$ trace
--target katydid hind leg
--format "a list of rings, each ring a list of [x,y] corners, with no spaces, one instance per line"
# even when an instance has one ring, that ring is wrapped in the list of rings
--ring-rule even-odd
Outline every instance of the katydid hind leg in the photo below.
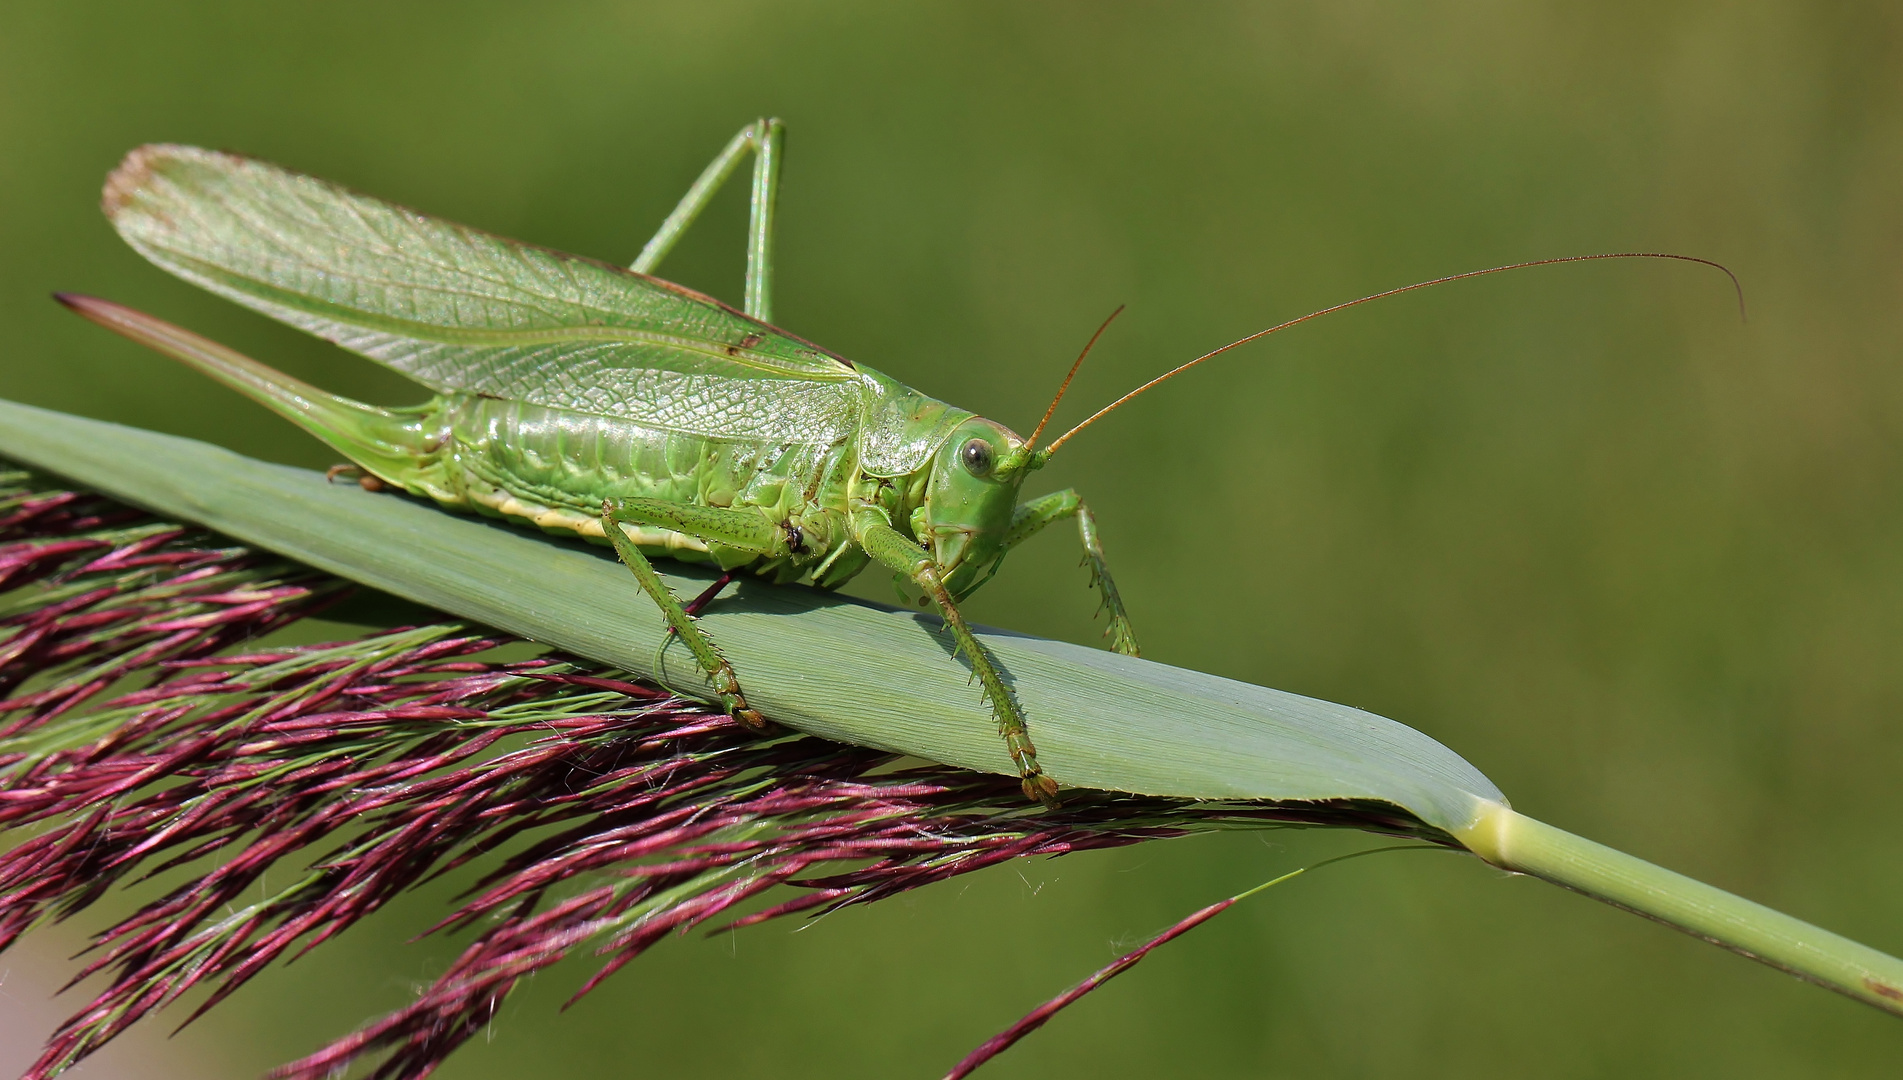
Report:
[[[354,481],[363,489],[373,493],[383,491],[388,486],[374,474],[353,463],[331,465],[325,472],[326,483],[335,483],[341,478]]]
[[[742,129],[707,166],[630,267],[640,273],[653,273],[749,153],[755,155],[749,204],[749,226],[743,311],[764,322],[771,322],[772,244],[780,169],[784,143],[784,126],[778,119],[763,118]]]
[[[759,134],[755,147],[755,165],[750,194],[749,235],[744,291],[743,311],[763,322],[771,322],[772,248],[780,170],[784,149],[784,125],[776,119],[764,119],[758,123]]]
[[[864,549],[877,561],[912,581],[937,605],[954,640],[955,653],[963,653],[991,706],[1008,753],[1018,769],[1025,796],[1054,809],[1060,806],[1056,781],[1042,771],[1021,709],[988,651],[972,632],[942,581],[937,567],[921,548],[887,523],[864,523],[855,530]]]
[[[1030,501],[1018,507],[1004,540],[1006,551],[1036,534],[1049,524],[1067,517],[1075,517],[1083,550],[1083,563],[1090,571],[1090,585],[1099,591],[1102,611],[1107,612],[1109,623],[1104,634],[1110,638],[1112,650],[1124,655],[1137,656],[1139,651],[1134,630],[1106,563],[1094,515],[1073,489],[1066,489]]]

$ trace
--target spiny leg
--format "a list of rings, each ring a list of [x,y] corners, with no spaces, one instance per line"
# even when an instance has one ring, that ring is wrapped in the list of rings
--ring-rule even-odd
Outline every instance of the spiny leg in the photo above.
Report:
[[[683,605],[683,612],[691,617],[698,617],[702,612],[736,576],[731,570],[721,574],[693,600]],[[670,624],[665,632],[661,646],[657,649],[654,664],[657,673],[661,668],[661,659],[666,647],[676,636],[675,628]]]
[[[1084,559],[1090,568],[1093,585],[1099,589],[1102,606],[1108,616],[1109,624],[1107,628],[1113,650],[1128,656],[1140,656],[1139,649],[1133,627],[1107,566],[1098,533],[1096,519],[1085,504],[1079,501],[1077,515],[1080,541],[1084,551]]]
[[[709,678],[726,712],[747,727],[759,731],[767,730],[766,720],[747,703],[731,666],[697,625],[647,559],[626,536],[616,523],[609,519],[606,530],[619,556],[632,572],[639,583],[661,610],[672,631],[680,636]]]
[[[1021,710],[989,654],[970,629],[944,585],[937,566],[921,548],[883,520],[861,518],[854,529],[862,546],[875,560],[910,579],[936,602],[955,640],[955,650],[964,652],[998,721],[1000,734],[1019,773],[1025,795],[1055,810],[1059,805],[1057,783],[1042,771]]]
[[[763,118],[742,129],[700,175],[630,268],[641,273],[652,273],[711,200],[748,152],[754,153],[744,305],[745,313],[764,322],[771,322],[771,252],[780,164],[783,155],[784,125],[777,119]]]
[[[678,505],[657,500],[630,499],[604,502],[602,511],[604,530],[621,559],[661,611],[672,635],[678,635],[706,674],[727,713],[752,730],[763,731],[770,727],[764,717],[747,703],[734,670],[695,619],[694,614],[685,608],[621,526],[622,522],[666,528],[720,544],[764,555],[785,554],[786,538],[766,519],[748,512]],[[724,582],[695,600],[696,611],[713,597]]]
[[[1066,489],[1030,501],[1017,507],[1003,542],[1003,549],[1007,551],[1052,523],[1065,517],[1075,516],[1084,553],[1084,564],[1090,568],[1092,585],[1100,591],[1102,609],[1108,613],[1109,624],[1105,632],[1110,638],[1113,650],[1125,655],[1138,656],[1139,652],[1134,630],[1106,564],[1094,516],[1073,489]]]

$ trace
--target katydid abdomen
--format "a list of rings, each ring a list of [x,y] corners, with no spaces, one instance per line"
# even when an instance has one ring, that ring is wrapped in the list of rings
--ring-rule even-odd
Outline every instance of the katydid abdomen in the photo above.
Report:
[[[454,509],[474,511],[598,543],[606,542],[604,507],[634,502],[659,503],[743,516],[780,539],[770,554],[720,542],[717,537],[645,523],[621,522],[621,532],[644,554],[743,570],[783,583],[805,579],[828,589],[847,582],[871,561],[852,535],[848,519],[854,494],[864,492],[903,527],[923,493],[923,477],[871,478],[862,475],[856,441],[844,439],[828,445],[772,439],[706,436],[589,413],[470,393],[440,394],[419,407],[386,410],[330,394],[214,342],[105,300],[61,295],[75,309],[181,361],[290,419],[379,481]]]
[[[473,395],[437,398],[448,440],[441,450],[442,468],[469,507],[560,532],[568,531],[605,543],[602,508],[605,502],[639,499],[752,512],[786,533],[788,554],[768,557],[671,529],[627,524],[622,529],[645,554],[713,564],[724,570],[747,570],[783,583],[810,577],[825,587],[843,583],[866,564],[865,556],[853,549],[845,518],[854,467],[849,443],[828,447],[757,440],[707,438],[578,412]]]

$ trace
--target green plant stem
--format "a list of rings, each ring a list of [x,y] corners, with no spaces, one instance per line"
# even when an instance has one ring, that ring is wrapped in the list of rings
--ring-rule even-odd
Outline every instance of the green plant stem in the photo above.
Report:
[[[1704,940],[1894,1014],[1903,1015],[1903,961],[1751,901],[1528,817],[1498,803],[1482,802],[1474,821],[1454,833],[1466,847],[1498,867],[1534,876],[1663,923]]]

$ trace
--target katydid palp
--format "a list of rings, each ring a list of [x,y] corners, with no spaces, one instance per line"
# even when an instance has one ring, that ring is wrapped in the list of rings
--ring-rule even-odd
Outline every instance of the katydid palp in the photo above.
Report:
[[[209,340],[110,301],[62,293],[58,299],[86,317],[182,361],[277,411],[346,456],[366,478],[437,502],[611,544],[709,679],[713,695],[738,722],[760,729],[766,722],[748,703],[739,676],[649,561],[658,554],[833,589],[876,561],[935,604],[991,706],[1027,796],[1054,805],[1059,784],[1040,767],[1025,718],[997,665],[963,620],[957,604],[988,579],[1011,549],[1052,523],[1073,518],[1118,653],[1137,654],[1134,632],[1105,563],[1092,512],[1071,489],[1019,503],[1021,486],[1070,436],[1157,383],[1238,345],[1333,310],[1446,281],[1544,263],[1627,257],[1696,258],[1643,252],[1580,256],[1480,270],[1384,292],[1281,324],[1199,357],[1125,395],[1041,448],[1036,444],[1058,403],[1056,398],[1028,439],[771,325],[772,237],[784,128],[774,119],[746,126],[701,175],[629,269],[494,237],[248,158],[188,147],[153,144],[133,151],[106,182],[102,206],[121,235],[146,258],[188,281],[387,365],[437,392],[426,405],[386,410],[328,394]],[[743,308],[738,309],[651,275],[747,154],[754,158]]]

